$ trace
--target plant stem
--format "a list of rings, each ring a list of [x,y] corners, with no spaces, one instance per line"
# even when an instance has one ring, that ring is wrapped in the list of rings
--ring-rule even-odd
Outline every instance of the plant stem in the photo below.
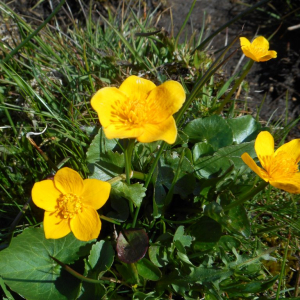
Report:
[[[268,182],[263,181],[262,183],[255,188],[243,194],[239,199],[232,203],[228,205],[224,208],[224,211],[228,211],[234,207],[238,206],[242,204],[248,200],[252,198],[261,191],[268,185]]]
[[[253,66],[254,60],[251,59],[247,64],[242,74],[237,80],[232,88],[225,98],[216,112],[217,114],[221,113],[221,112],[226,104],[231,101],[231,98],[233,94],[239,86],[249,72],[252,66]]]
[[[280,290],[282,282],[283,276],[284,278],[285,265],[288,252],[290,237],[291,237],[289,232],[288,237],[286,244],[284,255],[282,263],[280,275],[279,280],[276,296],[275,300],[278,300],[279,298]]]
[[[131,164],[133,148],[134,148],[135,139],[128,139],[127,142],[124,153],[125,157],[125,164],[126,182],[129,186],[130,184],[130,179],[132,175]],[[132,201],[129,201],[129,206],[131,215],[133,215],[133,205]]]
[[[167,144],[164,142],[163,141],[160,145],[160,148],[157,154],[149,172],[147,176],[146,177],[145,188],[148,188],[148,184],[149,185],[152,178],[152,176],[156,167],[160,157],[165,148],[166,148]],[[132,227],[135,228],[138,215],[139,214],[140,206],[136,208],[133,220]]]

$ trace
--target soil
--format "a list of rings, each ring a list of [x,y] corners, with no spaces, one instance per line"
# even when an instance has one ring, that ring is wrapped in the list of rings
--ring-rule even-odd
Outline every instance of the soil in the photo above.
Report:
[[[300,45],[300,26],[296,29],[289,31],[289,27],[300,24],[300,1],[272,0],[272,4],[265,4],[260,12],[258,9],[232,25],[215,37],[209,47],[212,51],[222,48],[225,44],[241,33],[250,40],[256,35],[270,36],[277,31],[270,42],[270,49],[278,51],[278,58],[262,63],[255,63],[251,71],[246,78],[249,84],[249,93],[242,92],[239,98],[243,101],[247,101],[249,111],[255,115],[264,98],[265,100],[259,114],[261,119],[266,121],[271,120],[272,124],[284,118],[288,106],[288,123],[299,117],[300,113],[300,57],[299,53]],[[195,29],[199,33],[205,20],[205,31],[206,35],[216,30],[221,26],[247,8],[246,4],[253,5],[259,2],[254,0],[222,0],[197,0],[194,8],[185,30],[181,37],[183,39],[191,35]],[[171,34],[176,36],[194,0],[164,0],[160,1],[148,0],[143,2],[149,10],[159,7],[160,21],[156,24],[158,28],[164,27]],[[29,22],[38,24],[50,14],[52,10],[51,6],[56,7],[59,2],[58,0],[44,0],[32,10],[38,0],[19,0],[17,1],[6,1],[14,10],[27,18]],[[70,24],[70,11],[75,19],[84,20],[85,15],[84,11],[88,11],[90,1],[67,1],[58,15],[58,20],[66,29]],[[122,1],[114,0],[92,0],[92,7],[106,16],[108,6],[115,12]],[[238,51],[232,59],[223,67],[226,74],[229,78],[242,57],[242,52]],[[298,125],[291,131],[289,138],[300,138],[300,126]],[[248,59],[244,58],[240,65],[243,66]],[[129,0],[125,2],[135,4],[137,1]],[[239,42],[235,46],[239,48]]]

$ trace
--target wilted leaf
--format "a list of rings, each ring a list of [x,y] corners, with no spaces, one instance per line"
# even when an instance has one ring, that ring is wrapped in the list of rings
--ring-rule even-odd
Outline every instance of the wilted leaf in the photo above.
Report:
[[[139,260],[144,257],[148,249],[149,242],[147,232],[143,229],[127,229],[129,230],[124,230],[120,232],[117,240],[116,250],[117,250],[118,257],[122,262],[127,263],[133,263]]]

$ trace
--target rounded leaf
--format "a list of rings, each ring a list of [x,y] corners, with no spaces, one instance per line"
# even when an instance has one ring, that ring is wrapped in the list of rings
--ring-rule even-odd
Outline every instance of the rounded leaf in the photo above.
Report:
[[[129,263],[133,263],[143,258],[145,255],[148,249],[149,240],[146,231],[143,229],[127,229],[129,230],[124,230],[120,232],[117,241],[116,250],[119,258],[122,262]]]

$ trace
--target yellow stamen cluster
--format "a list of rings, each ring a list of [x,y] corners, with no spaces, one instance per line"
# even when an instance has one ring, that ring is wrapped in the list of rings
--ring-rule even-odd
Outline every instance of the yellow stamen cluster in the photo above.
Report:
[[[113,108],[112,117],[115,118],[115,117],[126,126],[134,127],[138,127],[149,122],[148,117],[149,117],[147,104],[145,100],[144,101],[140,99],[136,100],[132,99],[128,99],[128,103],[120,103],[120,101],[116,101],[115,104],[111,107]],[[110,121],[114,122],[114,118]]]
[[[271,180],[275,180],[279,178],[289,178],[298,172],[298,165],[294,159],[289,158],[287,153],[279,153],[272,159],[272,163],[268,165],[268,169],[267,171],[269,176]]]
[[[68,193],[70,194],[61,194],[59,198],[57,200],[57,208],[58,214],[61,214],[64,219],[71,219],[77,214],[81,212],[82,212],[82,198],[74,194]]]

